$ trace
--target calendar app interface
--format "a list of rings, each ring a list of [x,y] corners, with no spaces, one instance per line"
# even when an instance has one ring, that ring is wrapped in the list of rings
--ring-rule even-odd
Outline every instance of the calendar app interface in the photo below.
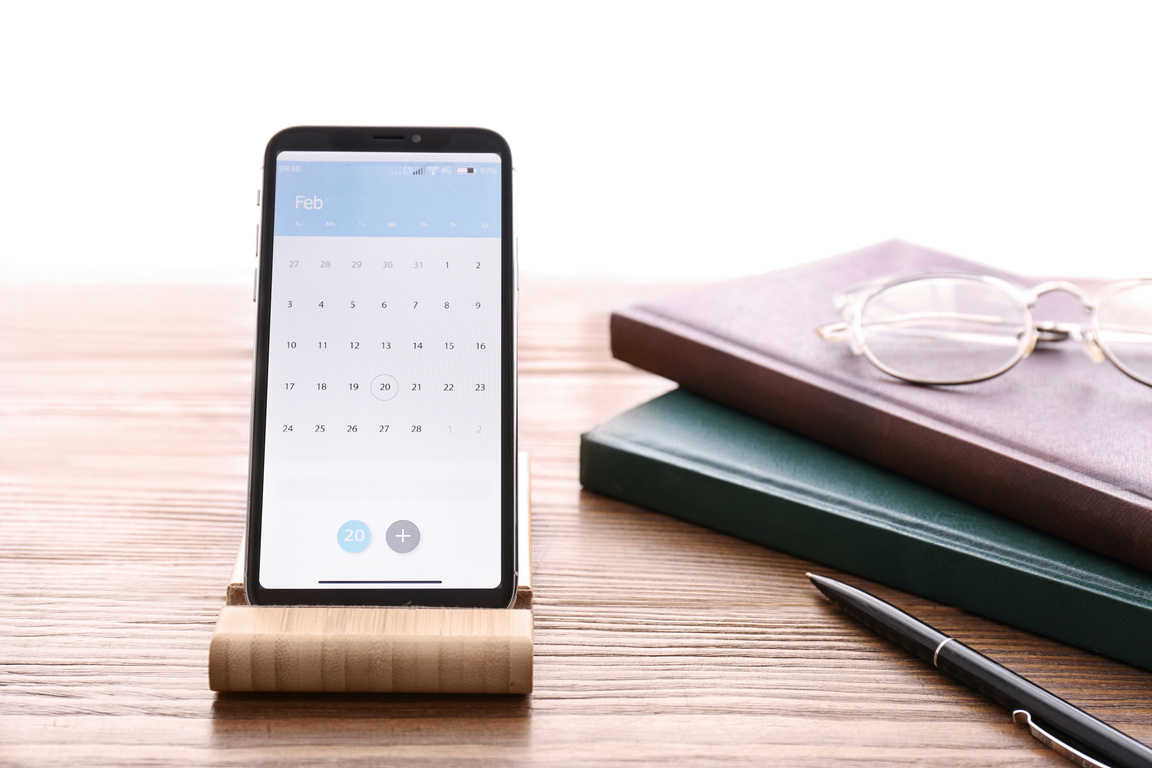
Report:
[[[501,166],[499,154],[396,153],[291,151],[277,157],[267,367],[268,371],[259,572],[260,585],[273,589],[489,589],[501,584],[501,289]]]

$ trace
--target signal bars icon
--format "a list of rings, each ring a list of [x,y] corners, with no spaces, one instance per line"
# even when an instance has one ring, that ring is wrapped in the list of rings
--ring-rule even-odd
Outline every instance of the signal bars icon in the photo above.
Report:
[[[443,167],[437,166],[404,166],[403,173],[413,175],[434,175],[438,172],[449,173],[453,172],[453,167],[447,166]],[[460,174],[472,174],[476,173],[476,167],[455,167],[455,173]]]

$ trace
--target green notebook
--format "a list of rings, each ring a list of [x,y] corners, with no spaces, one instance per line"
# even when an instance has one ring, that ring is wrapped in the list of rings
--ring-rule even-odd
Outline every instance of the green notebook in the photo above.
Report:
[[[633,409],[582,435],[580,480],[587,489],[727,533],[1152,670],[1152,575],[943,493],[839,451],[679,389]]]

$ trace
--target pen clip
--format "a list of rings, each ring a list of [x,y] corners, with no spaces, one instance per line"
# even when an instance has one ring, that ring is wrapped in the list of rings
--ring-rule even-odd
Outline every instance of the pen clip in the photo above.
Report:
[[[1110,767],[1088,756],[1058,739],[1040,727],[1033,721],[1029,712],[1017,709],[1012,712],[1014,723],[1026,723],[1032,735],[1040,742],[1071,762],[1084,768],[1110,768]]]

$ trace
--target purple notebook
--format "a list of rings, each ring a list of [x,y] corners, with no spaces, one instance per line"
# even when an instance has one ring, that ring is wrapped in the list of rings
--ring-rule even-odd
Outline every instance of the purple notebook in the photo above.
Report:
[[[978,384],[927,388],[893,379],[850,351],[847,344],[822,341],[814,328],[839,319],[833,296],[864,282],[891,275],[943,269],[991,274],[1029,286],[1040,283],[912,244],[892,241],[825,260],[632,306],[611,316],[612,350],[617,358],[676,381],[685,388],[826,443],[1076,543],[1152,571],[1152,388],[1135,382],[1108,363],[1094,364],[1074,340],[1043,346],[1004,375]],[[1087,320],[1078,301],[1065,294],[1041,296],[1035,318],[1078,322]]]

